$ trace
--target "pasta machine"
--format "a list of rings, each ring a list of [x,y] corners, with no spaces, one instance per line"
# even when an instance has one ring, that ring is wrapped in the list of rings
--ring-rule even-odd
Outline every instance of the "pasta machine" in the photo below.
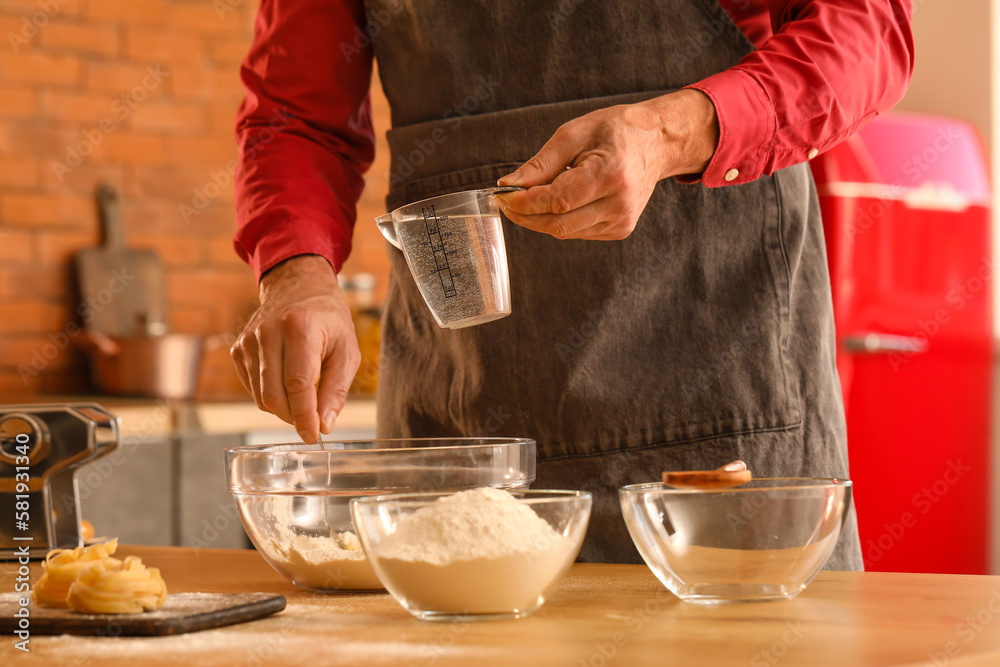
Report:
[[[121,443],[121,421],[99,405],[91,403],[70,404],[0,405],[0,560],[9,560],[26,554],[37,560],[53,548],[75,548],[83,545],[76,473],[80,467],[110,453]]]

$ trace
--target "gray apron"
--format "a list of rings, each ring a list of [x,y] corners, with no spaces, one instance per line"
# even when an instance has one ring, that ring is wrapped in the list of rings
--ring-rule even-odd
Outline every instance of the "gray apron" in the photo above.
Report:
[[[587,489],[595,494],[593,513],[581,561],[641,562],[621,517],[616,489],[624,484],[659,480],[661,471],[712,468],[740,457],[759,476],[848,476],[844,416],[836,369],[831,299],[819,207],[809,168],[802,164],[743,185],[712,189],[665,180],[658,184],[633,234],[618,242],[559,240],[504,222],[514,312],[505,319],[463,330],[437,328],[398,249],[389,248],[392,269],[383,322],[383,352],[378,393],[379,437],[492,436],[532,437],[539,443],[536,488]],[[621,3],[551,0],[422,0],[418,3],[367,0],[368,27],[392,116],[389,209],[434,195],[488,186],[533,155],[561,124],[592,110],[656,97],[731,67],[753,48],[713,0],[637,0]],[[853,513],[829,568],[860,569],[862,562]]]

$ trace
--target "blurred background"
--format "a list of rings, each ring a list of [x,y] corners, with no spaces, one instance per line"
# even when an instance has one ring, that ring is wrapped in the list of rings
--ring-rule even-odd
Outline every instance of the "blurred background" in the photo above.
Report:
[[[249,45],[257,3],[252,0],[2,0],[0,10],[0,158],[0,394],[18,397],[84,391],[90,387],[84,356],[72,343],[53,351],[50,336],[72,321],[77,303],[73,260],[78,250],[99,245],[103,241],[93,196],[98,182],[112,183],[120,193],[125,242],[132,248],[154,250],[165,268],[169,326],[172,331],[195,334],[223,333],[236,336],[256,302],[254,276],[232,250],[235,219],[230,162],[237,156],[232,120],[243,95],[237,68]],[[388,269],[383,242],[371,219],[383,211],[388,182],[385,150],[380,150],[361,204],[355,252],[344,272],[376,274],[376,289],[384,289]],[[244,394],[224,346],[205,357],[197,394],[205,398],[242,398]],[[17,370],[40,351],[45,366],[26,373]],[[378,91],[377,122],[387,124],[387,109]]]
[[[237,442],[265,442],[295,434],[251,404],[233,369],[227,350],[257,304],[254,276],[231,249],[235,224],[232,172],[236,151],[232,120],[243,95],[237,71],[250,42],[257,0],[0,0],[0,321],[0,405],[97,400],[119,414],[134,445],[121,464],[82,483],[83,508],[101,530],[136,543],[246,545],[221,478],[220,447]],[[992,436],[996,293],[992,286],[995,251],[991,195],[998,185],[987,164],[1000,155],[1000,3],[989,0],[914,0],[917,67],[906,98],[861,137],[813,160],[827,224],[852,452],[866,563],[872,569],[1000,573],[997,438]],[[105,241],[95,196],[100,184],[113,185],[126,247],[154,278],[149,299],[163,304],[163,318],[142,315],[147,334],[181,334],[177,348],[153,350],[157,363],[189,372],[164,401],[135,386],[113,388],[116,377],[95,378],[80,345],[80,309],[90,295],[114,310],[123,302],[86,286],[77,257]],[[388,188],[387,108],[376,78],[371,88],[379,151],[359,207],[353,254],[342,271],[356,301],[360,330],[377,350],[377,315],[388,277],[385,243],[374,224]],[[377,354],[369,352],[367,374],[342,418],[339,436],[373,434]],[[133,383],[155,376],[145,367]],[[129,503],[142,503],[141,520]]]

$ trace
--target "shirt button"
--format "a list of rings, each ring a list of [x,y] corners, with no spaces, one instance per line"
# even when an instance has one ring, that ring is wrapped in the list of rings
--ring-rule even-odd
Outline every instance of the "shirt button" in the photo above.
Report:
[[[731,169],[727,171],[724,175],[724,179],[728,182],[735,180],[739,175],[739,170],[735,168],[731,168]]]
[[[813,148],[807,153],[807,158],[810,160],[814,158],[818,155],[819,152],[817,148]]]

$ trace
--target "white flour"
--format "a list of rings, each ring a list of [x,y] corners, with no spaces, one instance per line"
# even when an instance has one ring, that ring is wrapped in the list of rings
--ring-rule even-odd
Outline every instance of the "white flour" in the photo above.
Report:
[[[367,560],[356,535],[349,531],[337,533],[330,537],[316,537],[298,534],[281,525],[276,526],[281,539],[271,541],[270,556],[286,566],[283,570],[298,586],[313,589],[325,589],[366,590],[383,588]]]
[[[321,591],[384,590],[366,558],[356,535],[348,530],[338,530],[350,527],[350,518],[345,519],[346,501],[333,502],[323,497],[297,496],[271,496],[246,494],[237,497],[245,528],[261,554],[273,568],[302,589]]]
[[[334,533],[335,537],[311,537],[307,535],[297,535],[281,525],[278,532],[283,532],[281,543],[273,542],[278,557],[289,565],[286,571],[298,587],[318,589],[370,590],[383,588],[368,562],[356,535],[349,531]]]
[[[480,488],[447,496],[401,519],[395,532],[385,538],[374,557],[382,571],[386,587],[405,600],[411,610],[461,614],[496,614],[533,611],[571,565],[577,544],[557,532],[528,505],[518,503],[510,493],[499,489]]]

